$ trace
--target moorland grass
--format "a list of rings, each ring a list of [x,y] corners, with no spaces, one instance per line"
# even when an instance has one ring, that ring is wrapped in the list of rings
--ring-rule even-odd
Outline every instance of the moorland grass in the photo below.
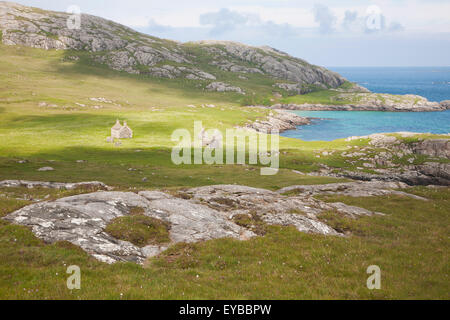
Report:
[[[176,143],[171,141],[171,133],[176,129],[185,128],[192,132],[194,121],[202,121],[205,128],[217,128],[223,131],[246,122],[265,118],[269,111],[257,108],[239,107],[234,94],[205,92],[187,83],[180,83],[112,71],[102,66],[92,64],[82,58],[79,62],[67,61],[65,57],[68,53],[0,45],[0,74],[0,179],[16,179],[66,181],[98,180],[117,186],[175,187],[225,183],[237,183],[274,189],[291,184],[329,183],[337,180],[329,178],[300,176],[289,171],[293,169],[307,172],[317,169],[320,163],[341,166],[346,164],[340,156],[318,159],[313,155],[312,150],[345,150],[352,146],[365,145],[366,141],[303,142],[295,139],[281,138],[281,147],[283,154],[280,173],[275,177],[260,177],[257,166],[174,166],[170,158],[170,150]],[[132,140],[122,140],[120,148],[106,142],[110,129],[117,119],[126,120],[135,132]],[[115,102],[113,104],[95,102],[89,99],[101,97]],[[36,170],[44,166],[53,166],[55,171],[43,173]],[[206,104],[216,104],[215,108],[201,107]],[[87,160],[80,165],[76,160]],[[191,104],[198,108],[186,108]],[[29,160],[24,164],[17,160]]]
[[[359,220],[346,220],[335,213],[322,216],[324,220],[348,233],[349,237],[328,237],[301,233],[293,228],[261,226],[263,236],[245,242],[229,239],[223,239],[194,244],[179,244],[162,255],[147,262],[145,268],[131,263],[119,263],[111,266],[98,262],[80,249],[66,242],[47,244],[36,238],[28,228],[0,221],[0,299],[281,299],[348,298],[352,299],[397,298],[449,299],[448,237],[449,189],[416,188],[412,191],[432,200],[427,202],[403,197],[341,198],[330,199],[387,213],[382,217],[365,217]],[[192,129],[194,121],[201,120],[207,128],[226,129],[265,117],[268,111],[240,106],[240,98],[233,94],[204,92],[188,81],[171,81],[115,72],[91,63],[83,57],[77,62],[68,61],[63,52],[0,46],[0,179],[15,179],[70,182],[98,180],[113,186],[118,190],[147,190],[156,188],[176,192],[181,188],[215,184],[240,184],[274,190],[290,185],[328,183],[344,180],[302,175],[291,170],[310,172],[326,165],[337,170],[352,169],[361,163],[350,164],[340,155],[344,151],[355,151],[367,145],[368,140],[321,142],[308,142],[285,138],[280,138],[281,168],[276,176],[261,176],[257,165],[191,165],[176,166],[170,161],[171,133],[178,128]],[[53,190],[49,189],[1,188],[0,193],[0,216],[5,215],[37,200],[53,199],[94,190]],[[116,119],[127,120],[136,136],[117,147],[105,141]],[[366,288],[367,266],[378,264],[382,271],[382,291],[371,291]],[[82,289],[70,291],[66,286],[66,268],[70,265],[80,265],[82,272]],[[324,92],[301,96],[307,102],[330,98]],[[264,79],[254,79],[255,97],[267,98],[261,89]],[[117,104],[108,104],[93,102],[92,97],[103,97]],[[55,171],[41,172],[37,169],[50,165]],[[256,222],[241,216],[240,223],[251,224]],[[216,108],[202,108],[201,104],[215,104]],[[327,156],[319,155],[323,151],[335,151]],[[185,108],[192,103],[198,108]]]
[[[130,242],[140,247],[144,247],[148,245],[157,245],[171,242],[170,241],[169,232],[169,225],[161,220],[146,216],[142,214],[132,214],[129,216],[124,216],[113,219],[105,228],[105,232],[117,239]]]
[[[4,222],[0,223],[0,298],[5,299],[286,299],[449,299],[448,265],[450,196],[449,188],[433,189],[421,187],[407,190],[432,200],[425,201],[396,196],[386,196],[371,198],[329,197],[329,201],[339,201],[386,213],[386,216],[366,217],[356,220],[348,220],[347,229],[352,235],[345,237],[334,237],[301,233],[292,227],[268,227],[264,236],[242,242],[230,239],[222,239],[193,244],[179,244],[156,258],[150,259],[144,267],[130,263],[121,263],[110,265],[98,262],[78,248],[67,243],[46,244],[34,237],[31,231],[25,227],[11,225]],[[79,265],[82,273],[81,290],[68,290],[66,286],[66,268],[70,265]],[[381,269],[381,290],[370,290],[366,288],[367,268],[371,265],[378,265]],[[4,198],[0,198],[1,204],[5,203]]]

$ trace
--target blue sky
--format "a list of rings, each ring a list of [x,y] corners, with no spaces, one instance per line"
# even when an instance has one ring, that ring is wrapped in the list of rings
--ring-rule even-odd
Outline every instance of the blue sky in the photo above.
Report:
[[[178,0],[155,1],[149,0],[17,0],[21,4],[65,12],[70,5],[78,5],[82,12],[96,15],[122,23],[139,31],[160,37],[181,41],[212,39],[237,41],[253,45],[268,45],[307,60],[312,63],[325,66],[450,66],[450,0],[341,0],[229,0],[225,1],[203,0],[182,1]]]

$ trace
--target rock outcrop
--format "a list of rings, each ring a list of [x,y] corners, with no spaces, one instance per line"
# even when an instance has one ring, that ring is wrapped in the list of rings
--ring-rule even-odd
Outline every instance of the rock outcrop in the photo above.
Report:
[[[402,96],[386,94],[366,93],[363,92],[355,93],[348,92],[337,95],[335,99],[335,104],[331,105],[315,104],[277,104],[272,107],[275,108],[280,108],[288,110],[319,111],[379,111],[406,112],[443,111],[449,109],[449,105],[445,103],[431,102],[423,97],[415,95],[404,95]]]
[[[253,47],[229,41],[201,41],[193,43],[199,45],[207,52],[217,55],[216,64],[220,65],[230,61],[240,61],[240,65],[257,66],[262,73],[267,74],[279,79],[283,79],[302,84],[313,84],[322,85],[337,88],[347,81],[338,74],[320,67],[314,66],[303,60],[292,57],[285,53],[269,47]]]
[[[277,191],[278,193],[283,194],[293,192],[301,193],[303,195],[312,195],[324,194],[328,195],[337,194],[345,196],[358,197],[382,196],[391,194],[404,196],[422,200],[427,200],[427,199],[411,194],[396,190],[397,189],[403,189],[408,187],[406,183],[398,182],[372,181],[365,182],[357,181],[358,182],[336,183],[321,185],[296,185],[283,188]]]
[[[441,103],[440,104],[443,109],[450,109],[450,100],[444,100],[446,101],[441,101]]]
[[[244,127],[245,128],[261,132],[267,133],[275,131],[282,132],[289,130],[293,130],[297,128],[297,126],[306,125],[310,124],[310,120],[306,118],[298,116],[293,113],[282,110],[275,110],[270,113],[267,119],[262,120],[258,120],[247,123]]]
[[[33,181],[21,180],[4,180],[0,182],[0,187],[25,187],[31,189],[41,187],[39,188],[60,189],[73,190],[79,188],[87,188],[107,190],[111,188],[101,182],[95,181],[90,182],[70,183],[48,182]]]
[[[93,60],[107,65],[112,69],[132,73],[147,74],[157,77],[170,78],[183,78],[192,80],[215,81],[222,72],[236,73],[236,79],[242,79],[243,74],[259,74],[275,79],[279,79],[301,84],[315,84],[319,86],[337,88],[346,81],[343,77],[326,69],[309,64],[305,61],[268,47],[253,47],[233,42],[204,42],[182,44],[174,41],[164,40],[137,32],[120,24],[87,14],[80,14],[81,27],[77,29],[69,29],[66,24],[70,14],[58,12],[52,12],[8,2],[0,1],[0,30],[2,34],[2,42],[7,45],[20,45],[43,49],[75,50],[65,60],[76,61],[80,60],[75,51],[88,51]],[[203,70],[212,66],[216,68],[216,72]],[[232,88],[237,86],[232,85],[224,88]]]
[[[339,170],[323,165],[321,169],[311,174],[316,175],[351,178],[349,179],[368,181],[374,180],[383,181],[400,181],[412,185],[450,185],[450,163],[448,163],[450,156],[450,139],[424,139],[420,134],[404,132],[393,134],[375,134],[367,136],[357,137],[351,137],[347,139],[348,141],[360,139],[370,139],[369,146],[350,152],[345,151],[340,154],[345,158],[347,158],[346,162],[354,165],[362,162],[362,167],[357,170],[351,170],[339,168]],[[407,142],[401,138],[416,137],[417,142]],[[371,171],[367,173],[367,169]]]
[[[221,82],[213,82],[206,86],[206,90],[208,91],[227,92],[237,92],[237,93],[245,95],[245,93],[241,88],[233,86],[229,84]]]
[[[429,139],[412,144],[410,148],[409,148],[413,153],[430,156],[431,157],[445,158],[450,159],[450,139]]]
[[[157,255],[173,244],[181,242],[188,243],[228,237],[246,241],[255,236],[251,226],[238,225],[234,218],[238,216],[249,216],[256,215],[261,222],[271,225],[293,226],[301,232],[338,236],[342,235],[319,219],[318,214],[327,211],[334,211],[352,218],[383,213],[375,212],[341,203],[327,203],[311,197],[317,194],[341,194],[351,196],[367,196],[391,194],[405,195],[419,199],[427,200],[419,197],[395,190],[406,186],[400,183],[354,183],[311,186],[294,186],[274,192],[268,190],[236,185],[225,185],[198,187],[181,191],[175,196],[160,191],[122,192],[103,191],[72,196],[52,201],[37,202],[7,215],[4,219],[12,223],[30,227],[35,235],[47,242],[68,241],[80,247],[98,260],[108,263],[123,261],[142,263],[149,257]],[[132,214],[133,208],[140,208],[142,214],[166,222],[170,227],[170,242],[166,245],[151,245],[141,248],[129,242],[116,239],[104,231],[106,226],[115,218]],[[32,187],[43,186],[58,188],[62,186],[89,185],[94,183],[68,184],[44,182],[2,181],[0,185],[5,187],[23,185]],[[286,192],[294,193],[290,196],[281,195]],[[95,185],[104,186],[101,182]]]
[[[80,247],[102,262],[112,263],[118,261],[129,261],[142,263],[146,257],[157,254],[166,249],[166,246],[149,246],[140,248],[128,242],[115,239],[104,231],[108,223],[115,218],[130,214],[131,208],[138,207],[143,209],[145,215],[168,222],[171,227],[170,233],[172,242],[192,242],[227,237],[233,237],[239,239],[247,239],[251,237],[252,233],[227,220],[222,214],[205,206],[199,205],[158,192],[143,192],[139,195],[131,192],[95,192],[97,193],[86,194],[69,197],[49,202],[40,202],[21,209],[7,216],[6,220],[19,224],[31,227],[34,234],[47,242],[68,241]]]

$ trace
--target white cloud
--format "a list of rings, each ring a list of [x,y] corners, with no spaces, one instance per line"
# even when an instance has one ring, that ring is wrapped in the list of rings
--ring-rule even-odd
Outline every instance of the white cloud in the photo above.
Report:
[[[188,1],[182,0],[159,1],[153,0],[61,0],[13,0],[24,4],[51,10],[65,11],[68,6],[75,3],[85,12],[107,18],[159,37],[184,41],[206,39],[233,40],[255,45],[269,45],[321,65],[428,65],[433,64],[450,65],[450,14],[450,0],[339,0],[192,0]],[[376,32],[365,33],[365,20],[367,7],[374,4],[380,7],[385,21],[384,28]],[[200,16],[210,13],[216,13],[223,8],[249,19],[244,22],[231,20],[219,22],[212,20],[207,24],[200,24]],[[314,16],[314,7],[318,2],[327,8],[318,15]],[[332,33],[320,34],[320,25],[323,31],[333,31]],[[224,32],[210,33],[215,28]],[[237,27],[232,26],[237,21]]]
[[[336,17],[330,8],[322,4],[316,4],[314,7],[314,14],[315,22],[319,24],[319,27],[320,33],[325,33],[323,34],[332,33],[334,30],[336,21]]]

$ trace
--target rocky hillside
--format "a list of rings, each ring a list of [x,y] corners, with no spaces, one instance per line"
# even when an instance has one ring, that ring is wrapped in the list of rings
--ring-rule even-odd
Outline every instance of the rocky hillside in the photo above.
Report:
[[[183,43],[161,39],[140,33],[122,25],[98,17],[81,14],[81,28],[73,31],[67,27],[68,14],[64,13],[46,11],[9,2],[0,2],[0,23],[1,41],[7,45],[21,45],[48,50],[52,49],[73,50],[68,58],[78,60],[77,52],[86,52],[94,61],[107,65],[112,69],[137,74],[147,74],[152,76],[172,79],[181,78],[197,81],[202,81],[200,85],[206,90],[223,92],[228,91],[246,95],[245,81],[262,78],[266,80],[271,91],[273,88],[302,93],[319,88],[338,88],[347,81],[335,73],[279,51],[268,47],[254,47],[232,42],[205,41],[193,43]],[[234,79],[240,82],[240,87],[232,83]]]

